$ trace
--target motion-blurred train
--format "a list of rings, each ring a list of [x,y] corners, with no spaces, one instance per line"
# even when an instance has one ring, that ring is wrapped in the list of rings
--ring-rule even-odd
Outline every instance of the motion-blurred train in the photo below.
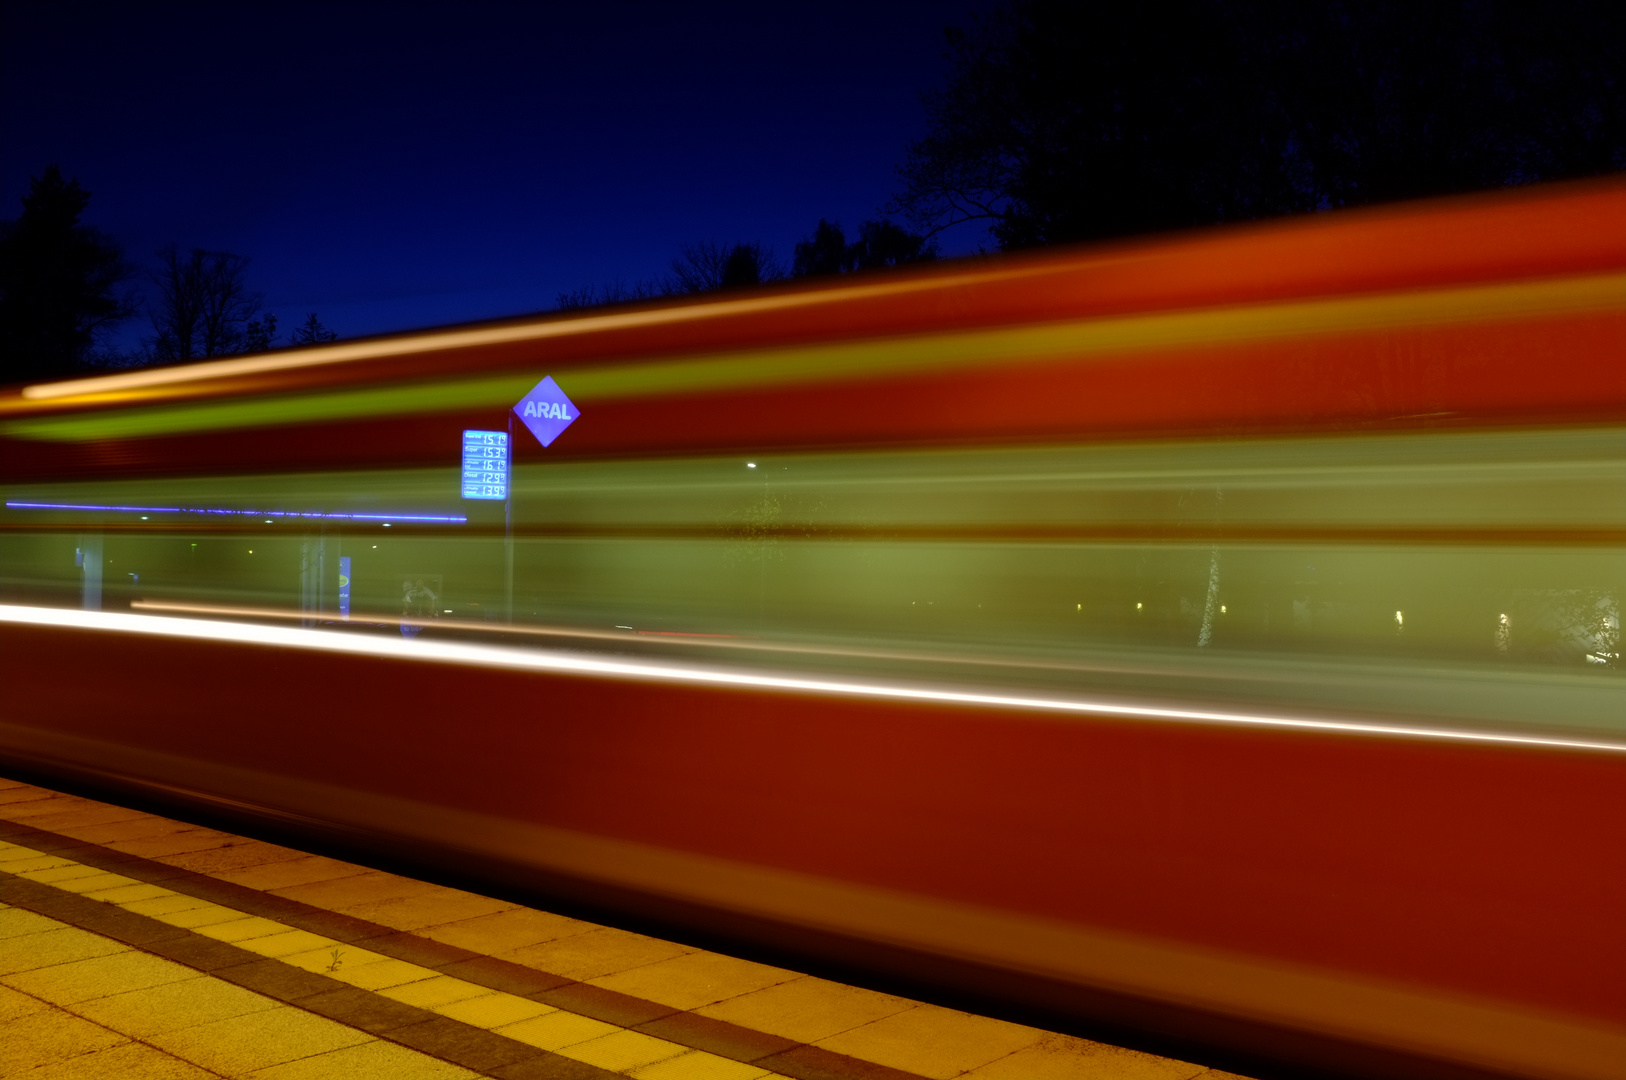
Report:
[[[1601,181],[487,324],[12,388],[0,395],[0,769],[152,802],[542,903],[562,903],[783,960],[1086,1030],[1128,1032],[1242,1060],[1362,1075],[1617,1078],[1626,1075],[1626,711],[1619,632],[1626,568],[1626,184]],[[517,406],[547,377],[557,409],[544,447]]]

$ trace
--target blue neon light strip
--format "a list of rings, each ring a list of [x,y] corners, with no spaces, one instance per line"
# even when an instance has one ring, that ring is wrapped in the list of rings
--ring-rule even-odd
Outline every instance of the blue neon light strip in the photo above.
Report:
[[[372,514],[306,511],[295,511],[213,508],[194,508],[22,502],[8,500],[5,505],[12,509],[68,510],[154,513],[171,513],[272,518],[327,519],[388,522],[414,522],[460,524],[468,522],[465,515]]]

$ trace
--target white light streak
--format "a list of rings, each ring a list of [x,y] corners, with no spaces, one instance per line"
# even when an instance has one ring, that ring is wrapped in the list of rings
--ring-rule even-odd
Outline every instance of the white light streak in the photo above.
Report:
[[[1135,705],[1126,702],[1032,697],[756,673],[673,663],[588,658],[576,653],[378,636],[349,635],[277,626],[70,609],[0,605],[0,623],[57,627],[311,650],[324,652],[589,677],[704,685],[846,697],[922,702],[956,706],[1228,726],[1313,731],[1339,734],[1626,753],[1626,743],[1525,734],[1462,730],[1350,720],[1310,718]]]

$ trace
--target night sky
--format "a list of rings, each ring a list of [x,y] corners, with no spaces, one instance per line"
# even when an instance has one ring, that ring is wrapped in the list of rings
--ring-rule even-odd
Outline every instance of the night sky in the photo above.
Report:
[[[788,267],[794,243],[825,216],[853,229],[886,203],[907,144],[927,128],[919,96],[947,78],[943,27],[965,24],[986,2],[817,2],[797,3],[116,4],[6,3],[0,33],[0,217],[15,217],[30,177],[54,162],[93,194],[86,221],[114,236],[131,260],[147,266],[162,244],[230,251],[252,258],[248,279],[286,330],[313,311],[343,337],[548,310],[563,290],[659,276],[685,242],[764,241]],[[975,230],[943,238],[946,253],[975,250],[987,237]],[[151,330],[140,315],[120,335],[126,347]]]

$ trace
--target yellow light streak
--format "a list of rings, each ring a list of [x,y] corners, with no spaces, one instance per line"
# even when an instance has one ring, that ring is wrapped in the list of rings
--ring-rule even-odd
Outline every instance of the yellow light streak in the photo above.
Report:
[[[942,275],[925,278],[665,308],[654,310],[548,320],[517,325],[441,331],[307,349],[296,352],[207,361],[170,368],[31,385],[22,390],[23,398],[38,400],[85,397],[143,388],[306,368],[427,352],[580,336],[607,331],[695,322],[711,319],[901,295],[945,287]],[[948,284],[957,287],[1056,273],[1056,267],[1048,265],[957,276]]]
[[[1231,344],[1479,322],[1501,322],[1626,308],[1626,272],[1540,281],[1094,319],[892,339],[876,339],[568,369],[571,395],[582,405],[634,397],[813,384],[936,369],[1126,354],[1149,349]],[[510,405],[532,375],[497,374],[468,379],[360,388],[11,420],[0,424],[0,435],[57,441],[129,438],[228,428],[322,422],[363,415],[374,417]],[[412,341],[398,341],[402,352],[420,351]],[[152,371],[109,379],[165,374]]]

